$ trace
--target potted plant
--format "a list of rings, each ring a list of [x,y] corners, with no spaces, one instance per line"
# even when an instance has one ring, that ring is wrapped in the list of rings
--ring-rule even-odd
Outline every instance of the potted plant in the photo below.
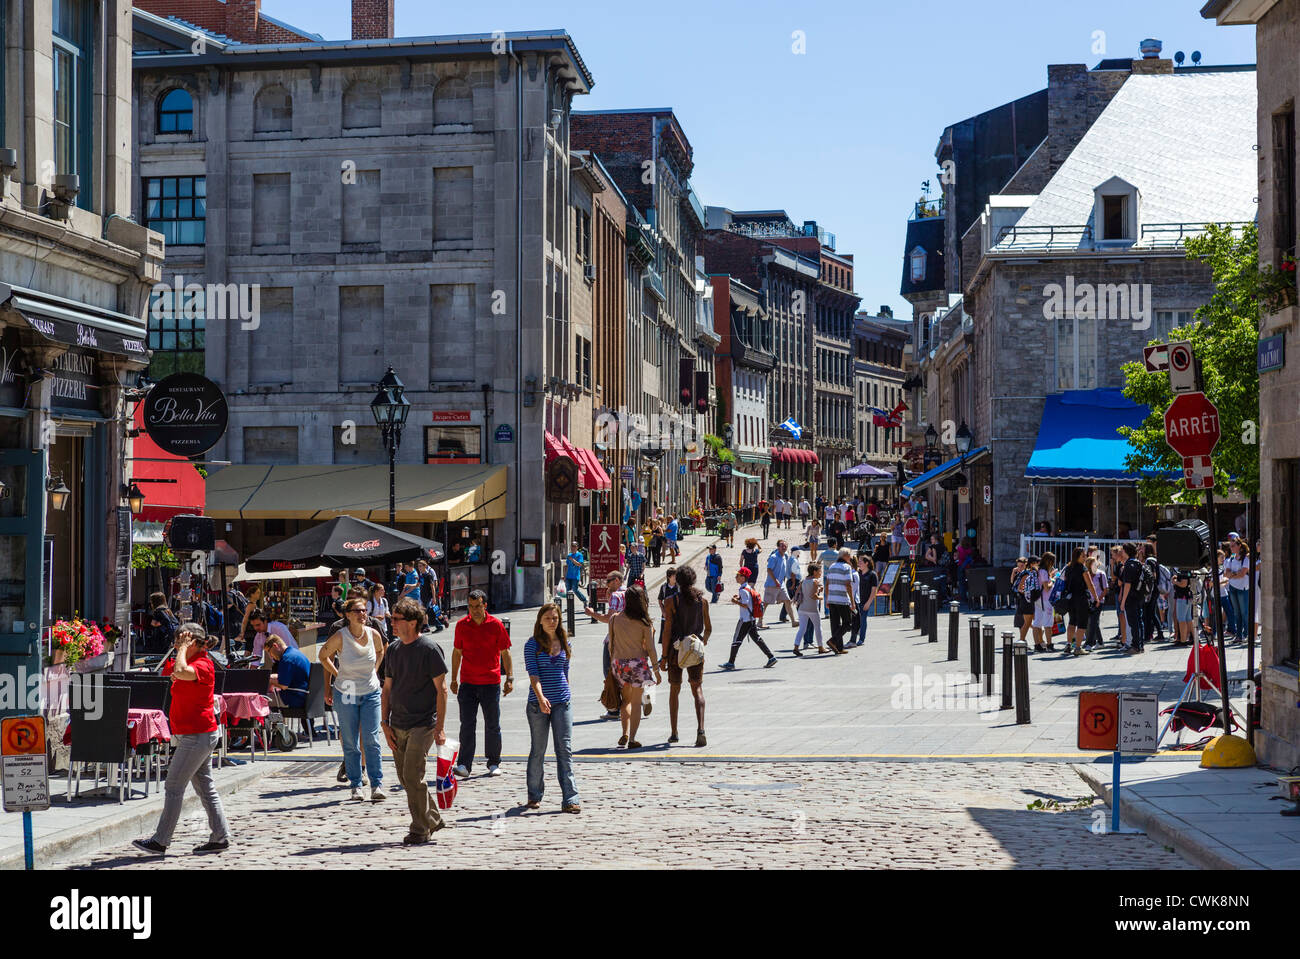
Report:
[[[1269,264],[1259,270],[1260,294],[1260,302],[1266,312],[1270,314],[1276,313],[1285,308],[1297,304],[1297,277],[1295,256],[1284,253],[1280,264],[1276,266]]]
[[[52,653],[51,660],[53,665],[65,665],[78,672],[87,672],[105,668],[111,663],[113,656],[107,645],[105,635],[96,622],[84,620],[75,614],[72,619],[62,619],[55,622],[52,629]]]

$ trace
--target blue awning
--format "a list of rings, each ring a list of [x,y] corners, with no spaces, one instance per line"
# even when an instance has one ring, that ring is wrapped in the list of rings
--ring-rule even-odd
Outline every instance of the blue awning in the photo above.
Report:
[[[1025,475],[1032,480],[1132,483],[1144,475],[1125,468],[1125,459],[1134,451],[1128,441],[1116,431],[1122,426],[1139,427],[1149,415],[1150,408],[1126,398],[1119,389],[1095,389],[1064,392],[1047,396],[1034,451],[1030,458]]]
[[[962,468],[963,458],[959,456],[950,460],[907,482],[902,488],[903,495],[910,496]],[[970,451],[964,458],[965,465],[970,465],[989,452],[989,447],[985,446]]]

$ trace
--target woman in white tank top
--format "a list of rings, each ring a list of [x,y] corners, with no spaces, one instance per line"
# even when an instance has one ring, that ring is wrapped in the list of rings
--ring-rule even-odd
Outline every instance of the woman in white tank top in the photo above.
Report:
[[[351,799],[361,800],[362,752],[365,756],[364,768],[369,777],[371,802],[384,799],[380,745],[381,686],[377,673],[385,648],[383,638],[377,630],[366,625],[368,604],[358,597],[343,604],[348,626],[334,633],[320,649],[319,660],[328,676],[325,693],[326,704],[332,706],[339,718],[341,740],[344,752],[344,770],[351,787]],[[335,690],[340,696],[336,706],[333,701]]]

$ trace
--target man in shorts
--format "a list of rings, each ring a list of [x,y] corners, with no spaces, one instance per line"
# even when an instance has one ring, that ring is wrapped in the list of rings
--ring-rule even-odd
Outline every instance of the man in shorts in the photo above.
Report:
[[[763,605],[767,607],[780,603],[793,624],[797,627],[797,620],[786,585],[796,559],[789,551],[788,542],[782,538],[769,556],[764,582]],[[761,616],[755,621],[755,628],[762,629],[771,628],[762,625]]]

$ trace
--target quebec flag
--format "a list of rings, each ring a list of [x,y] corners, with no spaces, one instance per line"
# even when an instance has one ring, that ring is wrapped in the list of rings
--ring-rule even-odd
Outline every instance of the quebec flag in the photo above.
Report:
[[[789,431],[794,439],[801,439],[802,427],[790,416],[783,422],[779,426]]]

